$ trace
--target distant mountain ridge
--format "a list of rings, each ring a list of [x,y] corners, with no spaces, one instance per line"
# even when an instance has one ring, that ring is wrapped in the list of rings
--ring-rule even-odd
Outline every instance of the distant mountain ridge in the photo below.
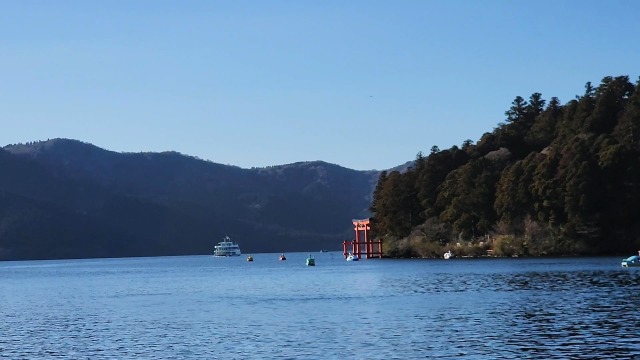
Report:
[[[368,217],[371,194],[379,176],[379,171],[358,171],[319,161],[249,169],[209,162],[175,152],[149,153],[118,153],[76,140],[54,139],[26,144],[6,145],[0,152],[0,260],[207,254],[212,253],[213,245],[225,235],[240,243],[244,252],[312,251],[322,249],[339,249],[341,242],[352,237],[351,218]]]

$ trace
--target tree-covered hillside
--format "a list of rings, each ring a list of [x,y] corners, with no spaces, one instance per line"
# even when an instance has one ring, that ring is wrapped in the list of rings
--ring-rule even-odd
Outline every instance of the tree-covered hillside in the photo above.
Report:
[[[632,84],[627,76],[604,77],[597,87],[587,83],[583,94],[563,105],[555,96],[547,102],[540,93],[534,93],[526,100],[518,95],[505,113],[506,119],[491,132],[485,133],[476,144],[467,139],[462,145],[443,150],[433,146],[429,155],[418,154],[413,167],[404,172],[382,172],[375,190],[371,210],[373,214],[373,232],[386,240],[386,251],[393,256],[439,256],[449,248],[459,255],[480,255],[492,252],[502,256],[525,255],[611,254],[637,251],[640,244],[640,135],[640,82]]]
[[[269,252],[316,251],[323,249],[340,249],[342,242],[352,235],[351,219],[367,216],[371,193],[377,179],[377,171],[357,171],[318,161],[250,169],[218,164],[173,152],[157,153],[115,153],[77,140],[54,139],[44,141],[0,147],[0,260],[211,254],[214,245],[226,235],[239,242],[243,251],[252,253]]]

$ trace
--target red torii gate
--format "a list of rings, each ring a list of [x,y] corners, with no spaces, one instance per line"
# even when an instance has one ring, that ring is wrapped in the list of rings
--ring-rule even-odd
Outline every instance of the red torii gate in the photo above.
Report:
[[[375,257],[382,258],[383,254],[382,249],[382,240],[370,240],[370,219],[353,219],[352,221],[354,225],[355,235],[355,240],[351,241],[343,241],[343,254],[346,258],[349,253],[347,250],[351,246],[351,253],[359,258],[362,258],[363,249],[366,259]],[[363,237],[361,240],[360,233],[363,232]]]

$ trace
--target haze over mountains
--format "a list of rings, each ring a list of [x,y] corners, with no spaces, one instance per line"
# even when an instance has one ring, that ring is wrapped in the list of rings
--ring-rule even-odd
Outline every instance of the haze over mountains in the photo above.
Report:
[[[151,153],[116,153],[76,140],[54,139],[46,141],[6,146],[0,150],[0,260],[41,259],[211,254],[214,246],[225,234],[240,243],[244,253],[334,250],[340,249],[342,241],[353,238],[351,219],[367,217],[372,193],[379,175],[378,171],[356,171],[320,161],[247,169],[209,162],[175,152]]]

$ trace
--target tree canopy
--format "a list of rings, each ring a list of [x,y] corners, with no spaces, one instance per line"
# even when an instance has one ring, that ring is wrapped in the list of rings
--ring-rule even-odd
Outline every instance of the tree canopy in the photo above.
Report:
[[[627,76],[606,76],[596,88],[588,81],[584,94],[564,104],[555,96],[547,102],[540,93],[534,93],[527,99],[517,95],[505,114],[505,118],[493,131],[483,134],[477,143],[466,139],[460,148],[456,146],[442,150],[433,145],[426,157],[419,151],[413,167],[404,172],[382,173],[376,188],[371,208],[374,234],[385,239],[388,247],[397,246],[400,241],[411,239],[414,247],[437,243],[443,246],[458,246],[462,243],[482,243],[487,249],[515,255],[612,254],[637,250],[640,245],[640,223],[633,218],[640,210],[640,90],[640,81],[632,84]],[[413,248],[409,254],[425,253]]]

